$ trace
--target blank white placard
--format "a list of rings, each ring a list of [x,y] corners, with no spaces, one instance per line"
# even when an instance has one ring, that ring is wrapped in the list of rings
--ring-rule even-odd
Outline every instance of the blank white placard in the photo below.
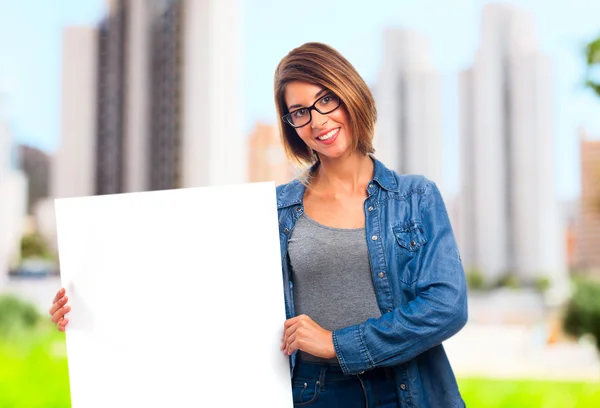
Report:
[[[213,187],[61,199],[55,203],[62,285],[66,287],[72,308],[66,334],[72,408],[194,407],[293,407],[288,358],[279,350],[285,316],[275,190],[275,183],[252,183],[235,186]]]

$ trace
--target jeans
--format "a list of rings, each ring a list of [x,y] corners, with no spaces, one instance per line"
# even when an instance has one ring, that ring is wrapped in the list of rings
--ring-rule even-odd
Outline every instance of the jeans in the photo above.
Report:
[[[335,365],[297,361],[292,382],[294,407],[333,408],[337,407],[344,408],[399,408],[399,403],[393,373],[390,368],[379,368],[356,375],[345,375],[340,367]]]

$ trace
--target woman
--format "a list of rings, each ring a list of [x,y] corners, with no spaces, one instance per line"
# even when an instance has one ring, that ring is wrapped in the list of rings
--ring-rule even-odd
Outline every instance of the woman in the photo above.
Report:
[[[293,380],[293,399],[296,407],[464,407],[454,375],[441,343],[459,331],[467,321],[466,283],[458,249],[440,192],[434,183],[421,176],[400,176],[375,159],[372,144],[376,115],[373,98],[366,84],[349,62],[332,47],[318,43],[307,43],[293,50],[280,62],[275,74],[275,99],[283,142],[288,156],[302,164],[310,166],[302,178],[276,188],[287,318],[280,349],[290,357]],[[61,288],[50,311],[60,330],[65,330],[66,296]]]

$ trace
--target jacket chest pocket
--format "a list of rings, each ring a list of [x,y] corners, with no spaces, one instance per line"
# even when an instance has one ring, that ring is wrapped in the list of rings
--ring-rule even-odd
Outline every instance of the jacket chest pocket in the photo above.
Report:
[[[414,257],[418,252],[420,248],[424,246],[427,242],[422,224],[418,221],[410,221],[394,226],[393,229],[394,236],[401,252],[410,257]]]

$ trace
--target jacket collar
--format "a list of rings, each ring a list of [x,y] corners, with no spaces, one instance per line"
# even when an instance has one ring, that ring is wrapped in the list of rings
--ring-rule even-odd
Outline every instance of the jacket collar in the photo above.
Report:
[[[283,187],[277,198],[277,205],[278,209],[288,207],[302,203],[303,197],[307,187],[299,180],[295,179]],[[398,185],[394,173],[383,164],[372,156],[371,157],[374,163],[374,176],[371,182],[374,182],[384,189],[393,192],[398,192]]]

